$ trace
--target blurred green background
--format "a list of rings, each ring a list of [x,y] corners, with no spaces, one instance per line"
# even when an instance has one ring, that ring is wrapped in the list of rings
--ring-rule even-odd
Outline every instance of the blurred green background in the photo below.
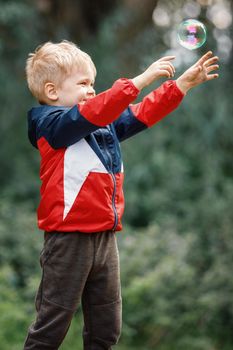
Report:
[[[122,144],[125,172],[125,190],[126,206],[123,232],[118,234],[121,262],[123,305],[123,331],[117,350],[233,350],[233,342],[233,134],[232,81],[233,75],[232,36],[232,2],[228,0],[157,0],[65,0],[30,0],[12,1],[0,0],[0,136],[1,140],[0,155],[1,168],[0,179],[0,350],[21,350],[29,326],[35,317],[34,306],[34,297],[40,278],[39,253],[42,248],[42,234],[36,227],[36,210],[39,198],[39,155],[30,145],[27,138],[27,111],[35,103],[26,86],[24,68],[27,55],[43,42],[48,41],[72,40],[91,55],[97,67],[96,92],[108,88],[119,77],[134,77],[153,61],[167,54],[175,54],[176,77],[206,51],[210,49],[220,57],[220,78],[198,87],[188,94],[179,108],[153,128]],[[197,18],[207,26],[207,41],[203,47],[190,52],[178,45],[176,34],[177,25],[185,18]],[[79,309],[61,350],[82,350],[82,317]],[[162,80],[153,85],[154,89],[161,84]],[[140,94],[141,99],[151,88]]]

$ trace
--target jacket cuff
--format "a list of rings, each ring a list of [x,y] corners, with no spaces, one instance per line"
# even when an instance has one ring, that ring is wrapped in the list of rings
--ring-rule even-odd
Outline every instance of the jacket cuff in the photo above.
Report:
[[[171,80],[172,83],[173,81],[174,86],[174,88],[177,92],[178,96],[181,95],[179,96],[184,97],[186,94],[179,89],[177,85],[176,80]]]

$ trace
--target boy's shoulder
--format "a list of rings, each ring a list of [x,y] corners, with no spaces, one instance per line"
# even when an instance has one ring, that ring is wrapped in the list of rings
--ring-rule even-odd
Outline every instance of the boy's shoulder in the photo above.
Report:
[[[62,113],[63,113],[69,109],[69,108],[61,106],[39,105],[38,106],[32,107],[28,112],[28,134],[30,141],[31,142],[33,146],[37,148],[37,140],[40,136],[41,132],[45,129],[44,131],[46,134],[46,130],[48,126],[54,119],[55,118]]]
[[[41,126],[44,121],[49,118],[51,121],[51,118],[56,118],[56,116],[63,114],[63,113],[68,111],[70,108],[62,106],[41,105],[40,105],[38,106],[32,107],[28,112],[28,125],[32,124],[35,127]]]
[[[33,107],[28,111],[28,119],[38,119],[51,115],[49,114],[53,114],[61,112],[66,111],[69,109],[68,107],[60,106],[42,105],[37,106]]]

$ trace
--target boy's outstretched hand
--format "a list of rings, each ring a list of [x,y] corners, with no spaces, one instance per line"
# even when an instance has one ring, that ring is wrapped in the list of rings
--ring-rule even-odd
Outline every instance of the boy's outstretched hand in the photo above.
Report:
[[[216,56],[213,57],[213,53],[210,51],[204,55],[192,66],[183,73],[176,81],[178,88],[185,94],[190,89],[202,83],[213,79],[218,78],[219,75],[215,73],[214,74],[210,74],[210,73],[219,68],[218,64],[218,57]]]
[[[174,60],[175,56],[165,56],[154,62],[141,74],[135,77],[132,81],[136,87],[140,90],[154,82],[156,80],[162,77],[172,78],[174,76],[175,70],[175,69],[171,61]]]
[[[210,51],[204,55],[192,66],[183,73],[176,81],[178,87],[184,94],[190,89],[206,81],[208,81],[218,77],[218,73],[210,74],[210,73],[219,68],[218,64],[218,57],[212,55],[214,54]],[[153,63],[141,74],[132,79],[132,81],[136,87],[140,90],[154,82],[156,80],[162,77],[170,78],[174,77],[175,69],[171,61],[174,60],[175,56],[166,56],[161,58]]]

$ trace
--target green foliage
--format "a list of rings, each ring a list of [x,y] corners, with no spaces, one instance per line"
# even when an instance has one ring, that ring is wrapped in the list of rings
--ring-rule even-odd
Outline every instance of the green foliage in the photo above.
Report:
[[[78,311],[73,319],[68,333],[61,347],[60,346],[61,350],[67,350],[74,349],[81,350],[83,349],[82,344],[83,344],[81,334],[82,334],[83,320],[81,313],[81,310],[78,310]]]
[[[152,226],[145,230],[138,231],[127,229],[126,236],[119,237],[121,256],[123,295],[123,317],[124,321],[122,343],[136,349],[156,349],[160,350],[169,349],[193,350],[230,349],[233,342],[232,334],[233,306],[231,296],[233,286],[232,279],[228,279],[231,273],[232,261],[231,249],[225,251],[224,260],[220,252],[215,252],[215,258],[209,268],[201,266],[203,250],[199,251],[199,237],[192,232],[183,236],[177,233],[175,229],[162,231],[156,226]],[[217,246],[213,243],[207,248],[212,249]],[[233,243],[232,236],[227,242]]]
[[[0,258],[0,264],[3,265],[11,266],[15,274],[15,287],[26,287],[27,281],[31,276],[39,271],[39,262],[35,259],[42,247],[42,239],[43,233],[39,232],[35,235],[36,229],[36,218],[34,214],[30,213],[30,208],[25,205],[17,206],[4,200],[0,202],[0,243],[1,247]]]
[[[27,55],[37,44],[37,34],[36,30],[38,22],[38,18],[34,9],[27,1],[0,1],[1,12],[0,15],[0,26],[1,30],[0,43],[0,57],[1,61],[0,70],[0,100],[1,104],[0,119],[0,135],[1,139],[0,160],[2,170],[0,176],[1,187],[9,189],[13,196],[19,195],[22,197],[32,198],[32,187],[29,182],[35,183],[31,175],[27,179],[27,190],[25,184],[22,185],[22,177],[26,178],[27,174],[33,174],[32,167],[30,162],[32,152],[30,147],[25,141],[27,140],[26,117],[27,105],[32,103],[32,99],[27,89],[26,85],[24,69]],[[24,189],[22,194],[23,185]]]
[[[27,329],[29,320],[28,316],[26,312],[26,304],[20,295],[16,287],[17,276],[10,266],[6,266],[1,268],[0,269],[0,283],[1,287],[0,292],[0,315],[1,313],[0,322],[0,340],[1,348],[5,350],[18,350],[22,349],[22,345],[25,338],[25,332],[23,335],[22,331]]]

